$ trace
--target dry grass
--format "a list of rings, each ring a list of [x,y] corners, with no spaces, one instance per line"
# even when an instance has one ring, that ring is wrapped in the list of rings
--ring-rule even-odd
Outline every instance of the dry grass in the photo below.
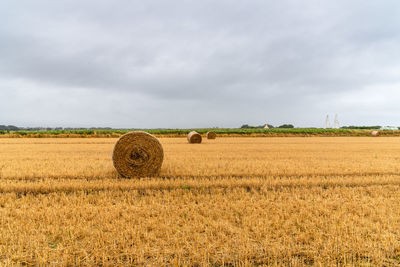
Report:
[[[164,148],[165,160],[159,177],[127,180],[119,179],[113,167],[110,155],[116,139],[0,139],[0,264],[115,265],[143,264],[156,265],[299,265],[400,265],[400,139],[396,137],[385,138],[354,137],[314,138],[220,138],[195,146],[188,145],[185,138],[160,138]]]

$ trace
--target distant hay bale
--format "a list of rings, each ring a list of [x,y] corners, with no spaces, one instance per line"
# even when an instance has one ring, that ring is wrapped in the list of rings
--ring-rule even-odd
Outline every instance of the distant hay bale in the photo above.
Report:
[[[193,131],[188,134],[187,139],[189,143],[200,143],[202,142],[202,138],[200,134],[195,131]]]
[[[114,166],[119,174],[124,177],[128,178],[148,176],[152,176],[158,173],[162,164],[164,155],[162,146],[158,139],[150,134],[140,131],[128,133],[122,136],[116,143],[113,151],[112,158]]]
[[[380,132],[379,134],[379,131],[372,131],[371,134],[373,136],[379,136]]]
[[[216,139],[216,135],[217,136],[215,132],[211,131],[208,131],[206,135],[207,139]]]

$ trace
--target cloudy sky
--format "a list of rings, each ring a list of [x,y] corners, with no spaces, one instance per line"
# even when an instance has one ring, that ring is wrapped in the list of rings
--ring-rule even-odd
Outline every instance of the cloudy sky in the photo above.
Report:
[[[323,127],[327,113],[333,118],[338,113],[341,125],[400,125],[400,1],[350,0],[320,1],[276,0],[217,0],[188,1],[164,0],[128,1],[116,0],[20,0],[1,0],[0,8],[0,124],[26,126],[101,127],[145,128],[239,127],[243,124],[259,125],[266,123],[277,125],[290,122],[296,126]]]

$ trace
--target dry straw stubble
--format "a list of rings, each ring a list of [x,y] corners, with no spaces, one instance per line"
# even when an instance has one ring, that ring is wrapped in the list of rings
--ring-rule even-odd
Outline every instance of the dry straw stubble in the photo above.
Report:
[[[206,135],[207,139],[216,139],[216,133],[212,131],[208,131]]]
[[[200,143],[202,142],[202,138],[200,134],[195,131],[192,131],[188,134],[187,139],[189,143]]]
[[[201,266],[245,265],[300,266],[397,266],[399,261],[400,241],[398,237],[400,200],[400,168],[397,158],[400,147],[400,138],[383,136],[377,139],[355,137],[271,138],[267,143],[264,138],[217,138],[211,146],[196,146],[196,150],[184,144],[182,138],[159,138],[168,156],[164,160],[160,175],[168,179],[153,178],[139,179],[116,179],[109,153],[118,139],[79,138],[61,139],[0,139],[0,256],[0,266],[41,265],[91,266],[174,265]]]
[[[127,178],[150,176],[156,175],[160,169],[163,161],[164,155],[162,146],[158,139],[150,134],[140,131],[125,134],[115,144],[112,157],[114,166],[120,175]]]

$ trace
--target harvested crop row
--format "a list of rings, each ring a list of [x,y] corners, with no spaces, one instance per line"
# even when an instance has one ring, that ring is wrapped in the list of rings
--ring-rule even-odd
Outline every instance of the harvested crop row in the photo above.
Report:
[[[186,138],[164,138],[160,139],[165,155],[162,167],[159,173],[160,177],[172,178],[177,177],[184,179],[208,177],[264,177],[279,176],[283,177],[300,176],[365,175],[396,174],[400,173],[400,163],[398,156],[400,149],[400,138],[366,138],[337,138],[219,138],[211,142],[206,141],[201,145],[188,145]],[[110,155],[113,149],[117,139],[1,139],[0,144],[0,179],[29,180],[35,180],[44,178],[59,179],[91,179],[95,180],[120,177],[115,169]],[[81,142],[87,140],[86,144]]]
[[[377,185],[366,187],[337,187],[285,188],[269,191],[248,190],[245,186],[226,190],[219,188],[211,188],[202,192],[186,188],[169,191],[149,191],[139,190],[135,192],[109,191],[88,193],[83,191],[66,194],[62,192],[45,195],[22,195],[14,193],[0,194],[0,243],[6,245],[0,246],[1,264],[23,263],[35,265],[54,263],[65,265],[163,265],[170,264],[203,265],[242,264],[258,265],[279,263],[285,265],[296,262],[300,265],[320,264],[324,266],[339,265],[344,262],[361,265],[369,262],[373,265],[389,265],[395,263],[400,246],[398,229],[400,198],[398,185]]]
[[[383,186],[392,185],[400,185],[400,175],[384,175],[382,176],[332,176],[328,178],[319,176],[290,178],[273,177],[267,178],[244,178],[240,179],[234,178],[220,178],[208,179],[204,178],[194,179],[169,179],[167,180],[154,178],[142,179],[141,180],[135,179],[130,180],[122,179],[118,180],[112,179],[104,179],[93,181],[83,181],[75,179],[71,180],[63,180],[45,179],[33,182],[29,181],[7,180],[0,181],[0,193],[44,194],[63,192],[73,192],[84,191],[88,192],[95,191],[132,191],[137,190],[166,191],[186,189],[201,193],[205,189],[224,189],[245,188],[249,190],[273,191],[280,190],[287,188],[324,188],[322,189],[341,187],[365,187],[381,185]]]

